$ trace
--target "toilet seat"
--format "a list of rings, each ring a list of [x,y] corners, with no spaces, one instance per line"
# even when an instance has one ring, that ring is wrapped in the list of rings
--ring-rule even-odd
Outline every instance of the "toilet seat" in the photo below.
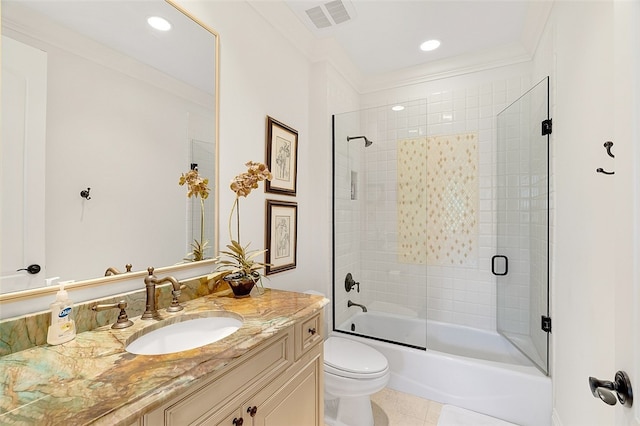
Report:
[[[387,359],[378,351],[366,345],[352,340],[336,337],[329,337],[324,344],[324,371],[328,373],[343,377],[358,379],[372,379],[381,377],[388,373],[389,368]]]

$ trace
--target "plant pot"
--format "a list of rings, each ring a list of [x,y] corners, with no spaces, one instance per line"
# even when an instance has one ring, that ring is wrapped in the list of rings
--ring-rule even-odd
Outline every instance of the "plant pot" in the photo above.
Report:
[[[230,274],[225,276],[223,280],[228,283],[232,290],[234,294],[235,298],[242,298],[249,297],[251,291],[255,285],[255,280],[251,277],[244,274],[237,273],[235,274]]]

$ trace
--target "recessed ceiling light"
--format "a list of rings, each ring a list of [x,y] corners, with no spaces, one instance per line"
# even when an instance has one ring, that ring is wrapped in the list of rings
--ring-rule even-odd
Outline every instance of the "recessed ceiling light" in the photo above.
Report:
[[[440,46],[441,42],[438,40],[434,39],[423,42],[420,46],[421,51],[431,51],[436,49]]]
[[[161,31],[169,31],[172,27],[172,25],[165,19],[161,17],[157,16],[152,16],[147,19],[148,24],[155,29]]]
[[[394,111],[401,111],[405,109],[405,107],[401,105],[396,105],[391,108]]]

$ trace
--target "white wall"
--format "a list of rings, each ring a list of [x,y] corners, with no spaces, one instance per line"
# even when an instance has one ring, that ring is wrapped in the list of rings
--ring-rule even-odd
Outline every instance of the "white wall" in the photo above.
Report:
[[[323,72],[312,69],[310,61],[292,46],[249,5],[243,2],[201,2],[183,1],[181,6],[218,32],[221,38],[220,59],[221,72],[220,133],[220,211],[221,248],[228,243],[228,219],[234,195],[228,186],[233,177],[246,170],[244,164],[248,160],[265,162],[265,132],[267,115],[290,126],[298,131],[298,159],[297,192],[295,197],[264,193],[263,186],[240,200],[241,214],[241,244],[250,243],[254,249],[265,247],[265,199],[274,199],[298,202],[298,229],[297,268],[270,276],[264,284],[268,287],[301,291],[313,289],[327,293],[330,285],[331,260],[330,255],[330,152],[331,140],[325,122],[315,125],[316,136],[311,134],[310,107],[315,104],[311,101],[311,90],[320,90],[312,84],[312,76]],[[319,93],[319,102],[326,102],[326,93]]]
[[[615,369],[627,372],[634,387],[640,383],[640,276],[640,223],[640,137],[640,57],[640,24],[640,2],[616,1],[614,5],[614,65],[616,77],[614,83],[615,112],[614,125],[614,139],[617,150],[615,165],[618,178],[616,184],[616,221],[618,225],[616,235],[616,252],[615,285],[616,298],[615,321],[616,348]],[[616,409],[616,425],[640,425],[640,404],[634,403],[633,409]]]
[[[552,314],[553,322],[552,345],[553,350],[552,369],[554,392],[554,423],[566,425],[595,425],[613,424],[614,409],[594,398],[589,391],[587,377],[593,376],[611,380],[614,374],[614,317],[603,313],[602,307],[614,306],[615,298],[610,283],[614,273],[615,253],[612,229],[605,225],[615,217],[613,206],[613,179],[595,172],[596,167],[611,168],[613,164],[604,151],[603,142],[612,138],[613,109],[612,86],[613,73],[612,62],[612,2],[556,2],[535,59],[534,70],[551,73],[553,132],[552,142],[554,173],[554,195],[552,296]]]

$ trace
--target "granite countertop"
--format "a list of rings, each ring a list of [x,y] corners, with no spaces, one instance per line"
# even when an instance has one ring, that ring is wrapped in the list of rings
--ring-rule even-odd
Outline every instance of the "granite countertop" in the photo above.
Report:
[[[132,318],[134,326],[121,330],[110,329],[110,325],[79,334],[70,342],[56,346],[45,345],[0,357],[0,425],[70,424],[129,425],[145,413],[187,390],[196,379],[223,368],[231,362],[281,330],[323,307],[329,301],[321,296],[266,289],[264,294],[242,299],[208,296],[182,303],[185,309],[175,314],[167,314],[164,308],[159,310],[163,318],[214,310],[234,312],[245,318],[242,327],[235,333],[219,341],[202,347],[167,355],[134,355],[123,350],[127,339],[144,328],[155,325],[156,320],[144,321],[137,317]]]

